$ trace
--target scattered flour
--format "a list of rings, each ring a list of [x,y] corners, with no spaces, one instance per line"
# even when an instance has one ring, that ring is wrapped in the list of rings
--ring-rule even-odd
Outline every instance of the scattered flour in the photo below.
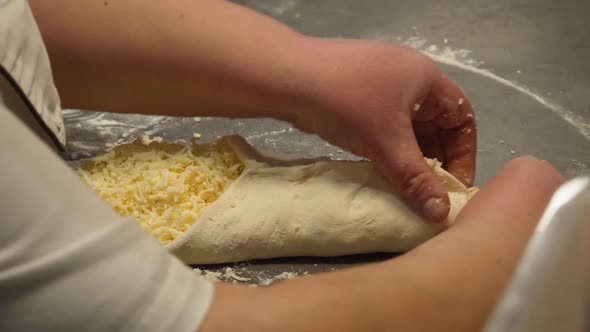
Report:
[[[262,286],[266,286],[270,285],[275,282],[280,280],[293,279],[299,276],[299,275],[293,272],[284,272],[280,274],[271,278],[269,278],[262,280],[261,281],[260,285]]]
[[[222,272],[217,272],[206,270],[202,270],[198,268],[194,268],[193,271],[205,279],[211,281],[220,281],[222,276]]]
[[[255,1],[249,5],[253,8],[265,12],[269,13],[273,16],[281,16],[294,11],[297,9],[298,1],[296,0],[275,0],[273,1],[264,0],[260,1]]]
[[[443,42],[444,46],[440,47],[435,44],[430,44],[427,39],[416,36],[412,36],[407,38],[397,37],[396,40],[406,45],[416,49],[427,55],[436,62],[459,68],[464,70],[493,80],[528,96],[557,114],[567,122],[574,126],[578,132],[588,139],[590,139],[590,124],[586,123],[582,117],[567,109],[548,100],[524,86],[520,84],[499,76],[487,69],[481,67],[486,63],[476,60],[471,57],[471,51],[464,49],[454,49],[447,45],[449,40],[445,39]],[[392,40],[390,36],[378,34],[373,38],[384,40]],[[516,73],[523,73],[519,69]]]
[[[224,271],[224,275],[227,279],[228,278],[241,282],[247,282],[252,280],[252,278],[246,277],[244,277],[237,275],[235,271],[231,267],[227,267]]]
[[[108,119],[104,119],[101,117],[105,115],[104,114],[100,114],[97,118],[99,120],[95,120],[95,122],[98,126],[100,123],[100,126],[127,126],[127,124],[117,121]]]
[[[239,273],[235,268],[227,267],[223,269],[215,271],[197,268],[193,268],[194,273],[207,280],[215,282],[229,282],[234,283],[247,284],[253,287],[262,286],[268,286],[278,281],[282,280],[293,279],[300,276],[308,275],[308,271],[301,274],[294,272],[284,272],[267,278],[267,272],[262,272],[242,271]],[[240,275],[245,272],[250,276]]]
[[[293,132],[295,129],[291,127],[292,128],[286,128],[278,130],[271,131],[259,133],[260,134],[255,134],[247,136],[244,138],[249,139],[260,138],[268,136],[273,136],[286,133],[289,132]]]
[[[64,109],[62,114],[71,122],[76,122],[74,127],[80,129],[87,127],[92,128],[96,128],[99,134],[105,138],[112,137],[122,137],[135,136],[140,133],[143,134],[152,134],[146,129],[168,120],[163,116],[139,116],[131,117],[125,114],[95,113],[97,112],[82,112],[78,110]],[[121,118],[120,122],[117,118]]]

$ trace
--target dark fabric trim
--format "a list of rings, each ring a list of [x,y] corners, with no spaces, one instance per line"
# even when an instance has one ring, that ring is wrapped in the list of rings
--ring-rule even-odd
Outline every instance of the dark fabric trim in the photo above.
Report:
[[[39,124],[42,129],[47,133],[50,138],[52,142],[60,152],[65,152],[65,149],[58,137],[55,134],[48,126],[37,111],[35,107],[31,102],[18,83],[11,74],[4,66],[0,65],[0,75],[4,77],[10,84],[15,90],[29,111],[34,117]]]

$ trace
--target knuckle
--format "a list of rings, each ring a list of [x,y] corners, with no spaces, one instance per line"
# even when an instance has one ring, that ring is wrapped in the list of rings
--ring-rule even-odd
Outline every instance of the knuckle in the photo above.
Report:
[[[507,168],[519,170],[530,170],[531,168],[535,168],[539,166],[540,162],[539,160],[534,157],[530,156],[520,156],[506,163],[505,167]]]
[[[559,172],[549,163],[531,156],[521,156],[510,161],[506,164],[504,168],[508,171],[524,176],[528,176],[538,174],[544,174],[548,176],[555,174],[559,174]]]
[[[424,172],[422,173],[414,174],[407,176],[402,180],[401,185],[401,191],[410,197],[416,198],[419,202],[423,202],[428,198],[432,196],[436,189],[433,185],[432,176],[429,172]]]
[[[558,172],[548,161],[538,159],[532,156],[520,156],[506,163],[505,168],[519,172],[526,173],[532,173],[540,171],[545,172]]]

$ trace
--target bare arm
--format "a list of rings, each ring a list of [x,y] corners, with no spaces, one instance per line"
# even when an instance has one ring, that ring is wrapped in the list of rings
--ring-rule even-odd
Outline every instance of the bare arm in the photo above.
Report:
[[[139,112],[178,115],[210,114],[232,116],[254,116],[274,114],[289,105],[297,91],[291,84],[297,80],[298,44],[302,37],[291,29],[269,18],[228,2],[212,0],[192,1],[188,0],[160,1],[127,0],[123,1],[90,0],[81,5],[77,0],[31,0],[30,2],[48,49],[56,82],[64,107],[122,112]]]
[[[461,213],[456,226],[406,255],[383,263],[289,281],[262,290],[217,284],[216,297],[201,332],[246,331],[438,331],[479,331],[505,285],[524,247],[554,190],[563,182],[563,178],[547,163],[526,157],[513,162],[472,200]]]
[[[82,6],[77,0],[30,0],[48,49],[58,90],[65,107],[118,112],[138,112],[177,115],[211,115],[237,117],[272,117],[290,122],[302,130],[315,133],[330,142],[359,155],[371,159],[415,210],[431,220],[441,221],[448,215],[449,201],[446,191],[422,158],[421,147],[427,156],[440,159],[446,168],[466,184],[472,184],[475,170],[476,128],[470,104],[462,91],[439,70],[430,59],[416,51],[400,45],[375,41],[322,39],[302,36],[280,23],[246,8],[221,0],[125,0],[86,0]]]
[[[48,48],[58,88],[65,107],[125,112],[139,112],[180,115],[270,116],[291,121],[304,130],[316,132],[332,142],[374,160],[415,208],[433,219],[442,220],[448,210],[446,195],[422,161],[411,123],[420,123],[419,135],[452,172],[466,183],[472,183],[475,158],[475,126],[468,101],[457,103],[465,95],[429,61],[415,52],[399,46],[375,42],[343,40],[325,40],[303,37],[277,22],[231,3],[212,0],[128,1],[88,0],[83,5],[73,0],[30,0]],[[263,290],[218,285],[213,306],[201,331],[314,331],[354,331],[379,330],[391,325],[401,330],[477,330],[502,288],[551,193],[562,180],[547,164],[523,160],[514,164],[477,196],[461,215],[458,225],[409,254],[393,261],[284,283]],[[443,210],[427,211],[424,205],[434,197],[443,199]],[[434,145],[426,133],[443,130],[446,139]],[[420,112],[413,112],[414,105],[421,102]],[[528,191],[532,182],[536,190]]]

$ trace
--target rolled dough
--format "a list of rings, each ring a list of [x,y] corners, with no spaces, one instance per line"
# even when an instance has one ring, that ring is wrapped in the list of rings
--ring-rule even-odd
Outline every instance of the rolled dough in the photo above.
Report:
[[[417,246],[450,226],[461,209],[475,192],[476,188],[467,188],[451,175],[442,169],[437,161],[426,159],[449,191],[452,208],[447,222],[437,224],[426,221],[407,208],[391,189],[391,185],[374,167],[372,163],[363,161],[300,160],[284,160],[262,155],[240,137],[233,136],[226,139],[247,167],[237,179],[201,216],[188,230],[165,247],[186,264],[204,264],[233,262],[254,259],[294,256],[336,256],[374,252],[405,252]]]

